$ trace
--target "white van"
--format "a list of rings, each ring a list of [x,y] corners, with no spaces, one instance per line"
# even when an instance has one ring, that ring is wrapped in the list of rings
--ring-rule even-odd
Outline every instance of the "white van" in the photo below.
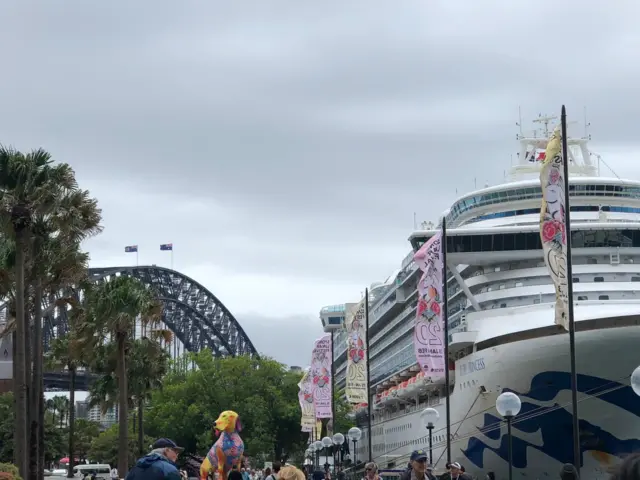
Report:
[[[111,469],[110,465],[106,464],[81,464],[74,467],[74,478],[83,478],[86,476],[91,477],[94,472],[96,473],[96,477],[100,479],[106,480],[110,480],[110,475]]]

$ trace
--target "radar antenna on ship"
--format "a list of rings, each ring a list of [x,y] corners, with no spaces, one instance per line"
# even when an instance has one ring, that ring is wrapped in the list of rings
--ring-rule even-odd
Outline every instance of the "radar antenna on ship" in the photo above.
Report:
[[[523,132],[523,124],[521,118],[516,124],[521,131],[515,136],[520,143],[520,151],[517,156],[517,161],[510,171],[510,179],[515,180],[523,180],[529,178],[539,177],[541,167],[545,159],[546,147],[550,137],[557,124],[558,116],[540,114],[532,122],[535,128],[527,133]],[[591,137],[585,130],[585,136],[580,138],[573,138],[567,134],[569,170],[571,176],[598,176],[598,169],[593,163],[587,144]],[[579,122],[571,121],[567,124],[575,124]],[[585,123],[585,129],[589,124]]]

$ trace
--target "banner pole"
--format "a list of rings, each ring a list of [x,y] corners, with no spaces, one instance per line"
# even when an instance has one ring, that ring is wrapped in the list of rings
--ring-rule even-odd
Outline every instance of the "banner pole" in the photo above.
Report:
[[[369,327],[369,291],[367,287],[365,290],[365,311],[366,333],[366,378],[367,412],[367,422],[368,430],[367,434],[368,438],[369,462],[373,461],[372,446],[372,404],[370,392],[370,373],[369,344],[370,340]]]
[[[571,380],[571,388],[573,420],[573,446],[574,466],[580,474],[581,461],[579,423],[577,391],[576,350],[573,292],[572,259],[570,217],[569,163],[567,143],[567,133],[566,110],[563,104],[561,111],[561,128],[564,183],[565,217],[565,230],[567,258],[566,257],[567,275],[568,316],[569,330],[570,356]]]
[[[443,270],[442,274],[443,282],[442,290],[443,294],[443,308],[442,314],[444,322],[444,334],[445,378],[445,391],[446,395],[445,399],[446,417],[446,436],[447,464],[451,464],[451,435],[450,398],[451,390],[450,383],[449,360],[449,330],[448,313],[447,258],[447,243],[446,214],[442,221],[442,232],[441,245],[443,264]]]

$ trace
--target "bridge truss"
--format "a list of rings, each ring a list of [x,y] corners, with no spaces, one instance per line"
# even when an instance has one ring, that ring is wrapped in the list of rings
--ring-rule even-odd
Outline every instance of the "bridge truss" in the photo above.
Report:
[[[93,268],[89,270],[90,278],[97,283],[108,281],[115,276],[128,275],[138,279],[151,288],[163,305],[162,321],[174,334],[182,346],[182,351],[196,352],[209,348],[216,357],[247,355],[257,357],[257,351],[249,338],[239,323],[227,308],[210,291],[194,280],[176,271],[156,266],[137,266],[130,267]],[[44,319],[43,337],[45,352],[49,349],[51,339],[66,334],[68,327],[67,309],[55,308],[53,313]],[[174,344],[173,351],[175,357],[179,351]],[[44,308],[48,308],[48,302],[54,299],[46,299]]]

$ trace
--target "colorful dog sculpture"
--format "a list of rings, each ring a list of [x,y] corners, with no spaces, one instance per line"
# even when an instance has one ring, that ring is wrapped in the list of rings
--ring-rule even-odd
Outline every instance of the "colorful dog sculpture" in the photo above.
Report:
[[[215,429],[220,436],[208,453],[200,468],[200,480],[207,480],[208,474],[216,470],[218,471],[220,480],[226,479],[228,473],[234,464],[240,468],[243,460],[244,444],[239,434],[242,430],[242,426],[238,414],[233,411],[223,411],[215,422]]]

